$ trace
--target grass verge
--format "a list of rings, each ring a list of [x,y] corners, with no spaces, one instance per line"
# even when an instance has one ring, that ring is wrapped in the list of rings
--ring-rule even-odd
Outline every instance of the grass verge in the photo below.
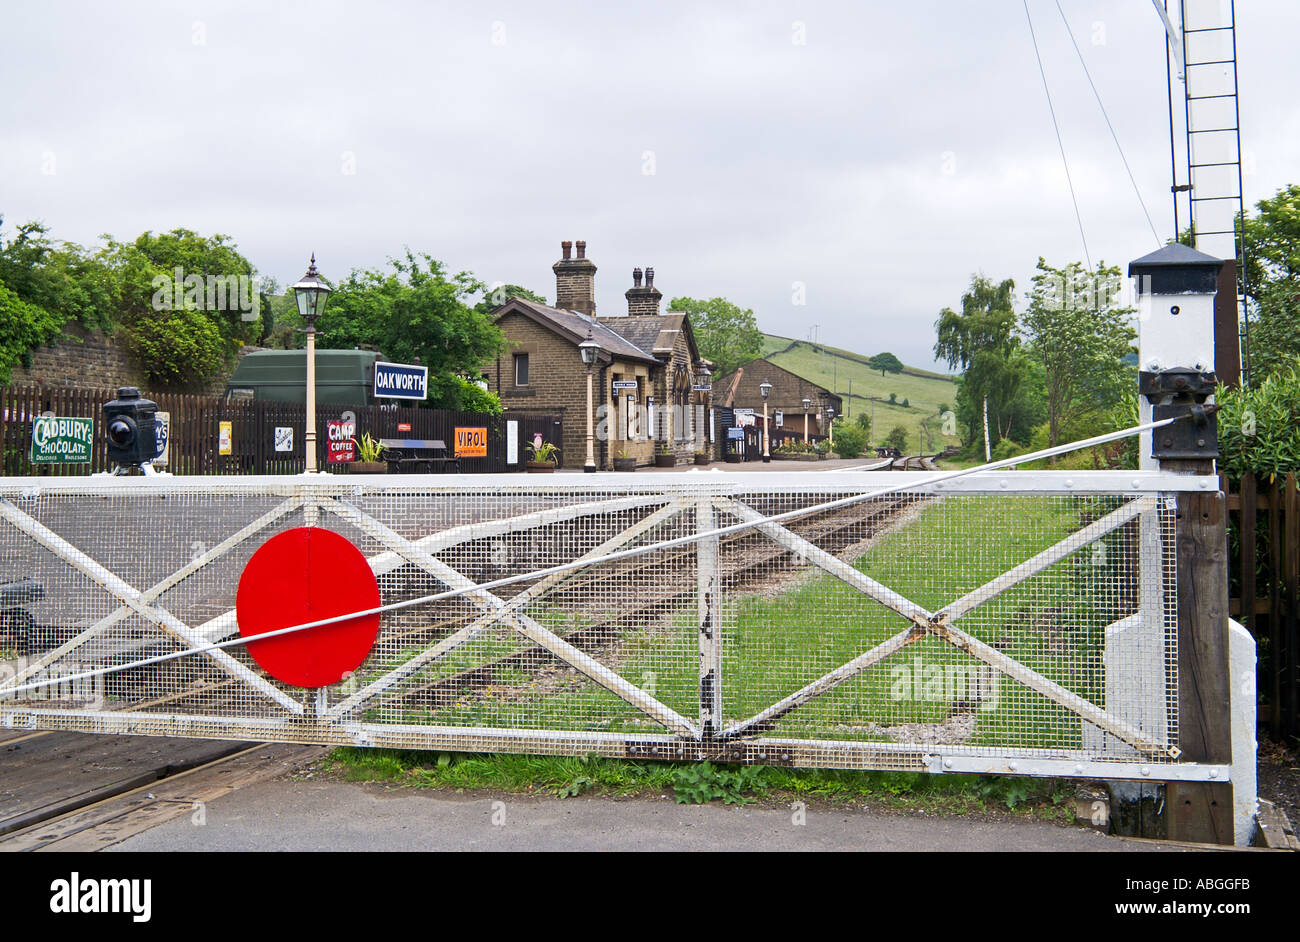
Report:
[[[323,762],[323,772],[346,781],[388,783],[407,787],[549,795],[564,798],[587,794],[608,797],[648,797],[671,794],[679,804],[696,804],[718,801],[728,804],[810,802],[838,805],[865,803],[876,809],[952,814],[1011,813],[1066,823],[1072,820],[1073,785],[1062,780],[970,775],[934,775],[923,773],[798,769],[764,766],[720,766],[709,763],[645,763],[594,756],[566,757],[503,754],[470,754],[354,748],[335,749]]]

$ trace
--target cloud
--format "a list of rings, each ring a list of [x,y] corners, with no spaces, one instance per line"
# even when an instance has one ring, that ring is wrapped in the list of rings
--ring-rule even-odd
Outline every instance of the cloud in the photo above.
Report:
[[[586,239],[596,264],[599,309],[622,312],[632,266],[653,265],[665,295],[722,295],[753,309],[771,332],[803,337],[817,323],[822,340],[873,354],[886,344],[908,362],[928,365],[936,311],[956,302],[974,270],[1026,284],[1039,254],[1062,264],[1083,252],[1021,4],[919,2],[902,5],[820,2],[500,5],[488,11],[457,4],[27,4],[9,11],[0,49],[12,93],[0,105],[0,208],[9,222],[41,217],[62,237],[88,243],[105,230],[123,238],[178,226],[231,234],[260,271],[291,283],[313,250],[328,274],[379,264],[408,245],[482,277],[553,294],[550,269],[562,239]],[[1064,5],[1162,239],[1172,233],[1162,27],[1148,4],[1099,0]],[[1120,263],[1150,250],[1155,242],[1052,2],[1030,1],[1092,257]],[[1298,66],[1286,45],[1300,26],[1300,9],[1277,1],[1239,10],[1243,130],[1252,202],[1287,183],[1300,155],[1300,124],[1290,100]],[[792,304],[794,282],[806,285],[806,305]]]

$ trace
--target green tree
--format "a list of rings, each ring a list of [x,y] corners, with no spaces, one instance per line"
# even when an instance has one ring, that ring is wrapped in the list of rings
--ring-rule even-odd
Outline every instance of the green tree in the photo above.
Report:
[[[935,325],[936,333],[935,356],[962,372],[957,415],[968,425],[968,443],[980,438],[978,429],[983,420],[983,404],[987,398],[990,424],[990,438],[993,442],[1007,434],[1015,419],[1015,404],[1025,377],[1027,361],[1021,350],[1013,307],[1014,281],[1010,278],[997,283],[980,274],[972,275],[970,288],[962,295],[960,312],[944,307]]]
[[[475,306],[475,310],[484,314],[490,314],[503,305],[511,298],[516,297],[543,304],[548,304],[547,298],[521,286],[510,284],[499,284],[484,289],[483,297]]]
[[[874,370],[879,370],[883,378],[887,372],[892,373],[901,373],[904,368],[904,364],[893,354],[889,352],[883,352],[872,357],[868,361],[868,365]]]
[[[1059,444],[1062,424],[1067,417],[1109,410],[1136,383],[1135,370],[1124,359],[1134,352],[1136,333],[1130,322],[1135,309],[1120,306],[1121,269],[1099,262],[1095,271],[1090,271],[1077,261],[1057,269],[1039,257],[1026,309],[1019,324],[1026,340],[1029,354],[1041,366],[1045,384],[1050,447]]]
[[[862,412],[854,420],[859,428],[863,431],[864,435],[869,438],[871,430],[871,419],[868,413]]]
[[[1300,185],[1291,184],[1278,190],[1274,196],[1260,200],[1255,207],[1256,213],[1245,220],[1244,236],[1251,286],[1261,286],[1268,282],[1283,279],[1293,281],[1300,279]]]
[[[74,320],[86,327],[112,328],[112,316],[115,306],[115,281],[100,252],[91,252],[74,243],[58,241],[49,237],[49,230],[44,224],[33,221],[18,226],[13,235],[6,239],[0,230],[0,281],[23,302],[39,307],[62,324]],[[4,217],[0,217],[1,231]]]
[[[889,433],[884,442],[885,446],[898,449],[900,451],[905,451],[907,444],[907,434],[904,426],[895,426]]]
[[[1296,318],[1300,310],[1300,185],[1292,184],[1282,188],[1273,196],[1259,201],[1254,215],[1245,220],[1241,235],[1247,260],[1247,285],[1250,295],[1251,319],[1249,341],[1249,363],[1252,383],[1257,384],[1280,371],[1289,370],[1300,350],[1300,327]]]
[[[505,348],[504,337],[487,314],[470,306],[467,300],[485,290],[483,284],[467,271],[448,275],[442,262],[425,253],[413,253],[408,249],[402,257],[390,260],[390,269],[354,270],[337,284],[317,325],[319,346],[330,348],[372,347],[397,362],[420,363],[429,368],[429,407],[457,408],[473,394],[465,386],[478,379],[486,362]]]
[[[840,457],[853,458],[860,456],[863,452],[867,443],[867,434],[859,425],[843,422],[836,422],[834,426],[834,438],[833,449]]]
[[[743,363],[761,356],[763,335],[759,329],[753,309],[742,309],[721,296],[704,301],[687,297],[678,297],[671,300],[668,309],[688,314],[700,354],[714,363],[718,375],[729,373]]]
[[[124,329],[126,345],[154,386],[177,389],[198,388],[231,363],[239,347],[262,337],[261,299],[254,280],[255,270],[227,235],[206,236],[180,228],[158,235],[147,231],[131,242],[119,242],[106,236],[105,261],[114,275],[116,296],[115,317]]]
[[[37,305],[29,304],[0,282],[0,384],[8,383],[13,366],[21,362],[27,363],[32,350],[57,338],[61,334],[65,319],[52,313]]]
[[[258,338],[261,325],[254,266],[240,253],[229,235],[204,236],[188,229],[180,228],[164,233],[145,232],[127,245],[108,239],[108,250],[124,280],[121,284],[120,314],[125,321],[147,323],[149,315],[179,309],[202,312],[216,327],[231,350]]]
[[[459,389],[443,395],[441,403],[442,408],[454,409],[463,411],[499,415],[504,411],[499,397],[494,393],[482,387],[478,383],[459,376]]]
[[[1265,283],[1255,291],[1255,313],[1250,326],[1249,349],[1252,373],[1252,384],[1257,385],[1268,378],[1291,368],[1300,356],[1300,280],[1280,278]]]
[[[200,311],[183,308],[152,313],[133,323],[125,335],[126,349],[141,365],[153,383],[162,388],[192,388],[221,372],[229,363],[230,349],[214,320]]]

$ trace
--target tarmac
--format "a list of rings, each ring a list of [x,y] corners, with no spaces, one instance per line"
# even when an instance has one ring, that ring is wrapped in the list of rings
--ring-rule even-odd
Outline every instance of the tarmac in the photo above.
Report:
[[[1009,818],[978,819],[914,814],[885,814],[857,808],[819,808],[706,805],[679,805],[669,797],[625,799],[582,797],[565,799],[532,796],[465,794],[323,780],[275,780],[242,788],[205,806],[202,814],[184,815],[135,835],[106,851],[742,851],[1007,851],[1132,852],[1188,849],[1183,846],[1110,837],[1088,828]]]

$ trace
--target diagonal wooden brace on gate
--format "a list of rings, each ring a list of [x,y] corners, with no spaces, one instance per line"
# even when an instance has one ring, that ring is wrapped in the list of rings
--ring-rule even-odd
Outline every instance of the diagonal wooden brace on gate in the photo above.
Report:
[[[199,634],[162,607],[144,599],[142,593],[55,533],[5,500],[0,500],[0,516],[97,584],[132,610],[191,648],[198,648],[206,642]],[[271,699],[292,713],[301,714],[304,707],[286,693],[222,650],[206,649],[199,652],[208,657],[222,669],[261,694]]]
[[[530,513],[460,525],[432,533],[415,541],[417,547],[430,554],[450,549],[464,543],[547,526],[590,515],[636,510],[663,503],[664,497],[660,495],[631,495],[548,508]],[[216,642],[233,634],[238,629],[234,610],[229,610],[199,625],[196,630],[209,642]],[[393,571],[405,563],[405,559],[395,552],[386,551],[367,558],[371,568],[377,577]]]
[[[302,506],[304,500],[301,496],[288,499],[228,537],[140,594],[139,602],[150,604],[168,590],[224,555],[245,540],[255,535],[278,520]],[[0,686],[0,692],[7,686],[16,686],[129,616],[134,609],[125,604],[86,628],[70,639],[33,662]]]
[[[485,615],[452,633],[367,685],[328,710],[327,716],[342,717],[354,712],[376,697],[500,622],[501,614],[493,608]],[[579,561],[599,562],[600,558],[636,540],[679,514],[684,506],[678,501],[673,501],[607,540],[580,557]],[[506,601],[505,611],[517,612],[577,576],[582,570],[573,570],[546,577]],[[397,556],[394,552],[383,556]]]
[[[453,589],[465,590],[468,597],[499,621],[507,624],[555,656],[666,727],[693,737],[699,734],[698,726],[523,613],[511,610],[506,601],[486,590],[478,589],[476,583],[452,567],[419,548],[384,524],[344,501],[335,499],[322,504],[323,508],[348,521],[412,564],[430,573]]]
[[[754,528],[768,537],[854,588],[910,620],[918,622],[932,616],[928,610],[868,576],[856,568],[781,525],[774,523],[760,523]],[[766,520],[763,514],[734,499],[718,499],[713,502],[717,508],[733,515],[746,523]]]
[[[1134,500],[1064,539],[940,611],[933,614],[778,524],[760,524],[757,529],[868,596],[911,619],[914,624],[751,717],[727,726],[721,736],[728,739],[769,728],[778,718],[831,690],[927,634],[945,641],[1145,753],[1179,756],[1178,747],[1154,741],[1143,731],[950,624],[952,620],[980,606],[1156,505],[1153,498],[1143,497]],[[737,501],[725,499],[716,501],[717,506],[747,521],[764,520],[761,514]]]
[[[946,618],[950,623],[989,601],[1126,523],[1143,513],[1157,508],[1156,498],[1147,496],[1134,499],[1072,534],[971,592],[940,609],[935,618]]]

